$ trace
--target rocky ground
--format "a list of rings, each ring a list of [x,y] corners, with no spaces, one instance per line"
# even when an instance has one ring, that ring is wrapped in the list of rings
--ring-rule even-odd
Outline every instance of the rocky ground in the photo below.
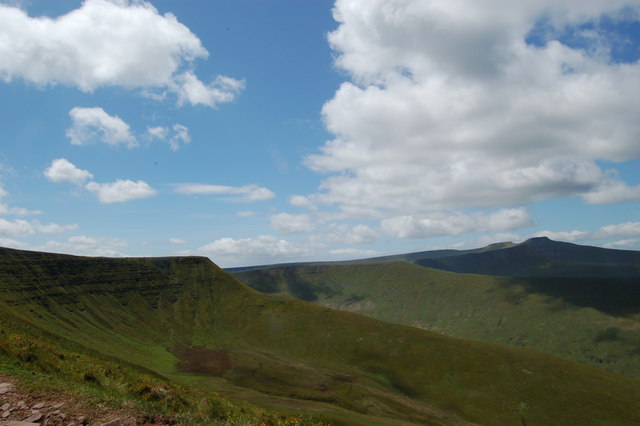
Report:
[[[129,410],[123,409],[118,410],[101,405],[96,406],[88,404],[68,394],[36,391],[26,391],[20,387],[12,377],[0,374],[0,426],[78,426],[82,425],[111,426],[154,425],[171,423],[161,418],[155,419],[139,416]]]

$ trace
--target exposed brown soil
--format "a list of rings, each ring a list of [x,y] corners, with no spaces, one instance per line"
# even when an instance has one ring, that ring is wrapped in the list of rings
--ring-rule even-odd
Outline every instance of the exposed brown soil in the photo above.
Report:
[[[180,360],[176,367],[181,371],[187,373],[194,373],[204,375],[216,376],[221,377],[234,366],[233,365],[227,349],[211,349],[200,347],[185,348],[175,349],[173,352]]]

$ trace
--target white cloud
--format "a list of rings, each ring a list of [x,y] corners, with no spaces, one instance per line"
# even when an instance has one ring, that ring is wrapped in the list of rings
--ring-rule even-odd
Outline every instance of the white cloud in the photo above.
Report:
[[[333,13],[340,26],[328,36],[336,55],[336,64],[351,76],[322,108],[326,127],[335,137],[323,146],[318,154],[308,156],[304,162],[314,171],[331,174],[322,183],[317,194],[292,197],[290,203],[298,207],[332,206],[352,218],[380,218],[385,231],[397,236],[427,236],[476,231],[475,224],[486,230],[509,230],[528,225],[530,220],[522,215],[506,219],[504,226],[455,212],[467,208],[490,209],[521,205],[550,198],[582,195],[587,202],[598,203],[638,200],[638,189],[622,183],[604,185],[611,177],[599,167],[597,161],[625,162],[640,157],[640,123],[635,112],[640,110],[640,98],[632,88],[640,78],[640,63],[615,63],[604,50],[573,48],[554,39],[559,34],[618,10],[628,2],[577,2],[570,0],[510,2],[502,1],[489,8],[485,3],[463,0],[445,2],[433,0],[338,0]],[[546,41],[536,45],[527,43],[527,37],[545,13],[551,21]],[[629,4],[630,10],[639,11],[638,2]]]
[[[38,215],[44,213],[39,210],[29,210],[25,208],[19,207],[12,207],[4,203],[0,203],[0,215],[17,216],[23,216]],[[8,196],[9,194],[3,187],[0,183],[0,200]]]
[[[636,237],[640,236],[640,222],[626,222],[619,224],[607,225],[600,228],[595,232],[593,233],[593,237],[603,239],[607,238]]]
[[[553,240],[562,241],[567,241],[569,242],[582,240],[586,240],[590,239],[591,233],[586,231],[575,230],[569,231],[549,231],[546,230],[535,233],[537,234],[534,235],[540,237],[545,236]]]
[[[42,224],[36,221],[32,222],[32,224],[36,232],[43,233],[62,233],[67,231],[79,229],[76,224],[68,225],[61,225],[53,223],[46,224]]]
[[[74,107],[69,114],[72,120],[72,127],[67,130],[66,134],[74,145],[84,145],[99,142],[104,142],[110,145],[115,146],[123,144],[130,148],[137,146],[137,142],[134,136],[131,134],[129,125],[117,116],[112,116],[108,114],[100,107],[87,108],[79,107]]]
[[[0,236],[7,237],[25,236],[34,234],[35,232],[33,225],[29,222],[21,219],[11,221],[1,218],[0,219]]]
[[[313,235],[309,239],[315,243],[322,244],[367,244],[375,242],[378,237],[378,232],[366,225],[362,224],[358,224],[352,227],[346,224],[330,223],[327,226],[319,230]]]
[[[195,59],[208,57],[208,53],[196,36],[171,13],[161,15],[149,2],[134,0],[87,0],[77,9],[56,18],[41,17],[33,18],[17,7],[0,4],[0,39],[5,40],[0,46],[0,78],[10,82],[15,77],[40,85],[64,84],[88,92],[107,85],[128,88],[141,88],[159,98],[164,98],[168,92],[174,93],[180,103],[203,104],[214,107],[217,103],[231,101],[244,84],[228,77],[218,77],[209,85],[200,82],[192,71],[186,69]]]
[[[261,187],[254,184],[237,187],[229,186],[194,183],[186,183],[182,184],[176,184],[173,189],[176,193],[188,195],[229,195],[238,196],[241,200],[249,202],[265,200],[271,199],[275,197],[275,194],[267,188]]]
[[[278,231],[287,235],[296,234],[307,232],[312,230],[315,226],[310,216],[303,214],[297,215],[285,213],[279,213],[271,216],[270,218],[271,226]]]
[[[633,186],[629,186],[623,182],[618,180],[607,180],[590,192],[583,195],[583,197],[589,204],[608,204],[630,202],[636,202],[640,201],[640,185]]]
[[[189,134],[189,130],[186,126],[179,124],[174,124],[172,127],[173,133],[169,141],[171,149],[175,151],[179,149],[180,143],[187,144],[191,142],[191,139]]]
[[[11,207],[5,204],[0,204],[0,215],[21,216],[39,215],[43,213],[42,211],[38,210],[29,210],[25,208],[19,207]]]
[[[86,186],[87,190],[97,195],[100,202],[106,204],[111,203],[128,201],[136,199],[148,198],[156,195],[156,191],[143,181],[119,180],[111,183],[105,183],[89,182]]]
[[[267,264],[292,260],[297,260],[301,258],[309,256],[312,252],[309,248],[303,245],[294,243],[268,235],[262,235],[255,238],[233,239],[235,238],[221,238],[212,242],[193,251],[183,252],[179,254],[203,255],[209,257],[220,266],[228,267]]]
[[[374,242],[378,237],[378,233],[374,230],[367,226],[362,224],[356,225],[350,230],[345,234],[345,242],[351,244],[365,244]]]
[[[312,197],[308,196],[296,195],[292,195],[289,200],[290,204],[294,206],[299,207],[306,208],[312,210],[316,210],[317,208],[316,204],[313,202]]]
[[[410,215],[398,216],[383,220],[380,224],[384,233],[401,238],[425,238],[449,235],[457,235],[480,232],[497,232],[514,230],[531,226],[533,223],[526,210],[521,208],[504,209],[488,214],[481,213],[467,214],[459,212],[450,212],[446,214],[441,213],[435,214],[430,217],[418,217]]]
[[[0,237],[9,237],[28,236],[40,233],[60,233],[71,230],[74,230],[78,228],[77,224],[65,225],[61,225],[53,223],[43,224],[37,221],[28,221],[20,219],[9,220],[0,217]]]
[[[186,72],[177,76],[174,80],[173,90],[177,93],[178,99],[178,106],[188,102],[192,105],[203,105],[213,107],[220,103],[233,101],[237,95],[245,86],[244,82],[224,76],[219,76],[208,85],[202,82],[191,72]]]
[[[152,127],[148,127],[146,135],[148,139],[164,141],[168,143],[172,151],[176,151],[180,148],[181,144],[187,144],[191,142],[191,139],[189,134],[189,130],[186,126],[179,124],[174,124],[171,128],[160,126]]]
[[[543,231],[537,232],[535,236],[546,236],[552,239],[557,240],[573,242],[580,241],[605,241],[614,239],[631,240],[635,237],[640,237],[640,222],[623,222],[625,223],[606,225],[601,227],[593,231],[576,230],[568,231]]]
[[[176,238],[169,238],[169,242],[173,244],[177,244],[182,245],[180,244],[185,244],[188,242],[182,239]]]
[[[0,246],[3,247],[19,249],[28,249],[29,245],[23,242],[7,238],[0,238]]]
[[[623,239],[625,240],[620,240],[605,244],[604,247],[608,248],[628,250],[640,250],[640,239]]]
[[[62,253],[77,255],[93,256],[121,257],[126,256],[120,251],[127,248],[128,244],[123,240],[115,238],[100,238],[81,235],[77,236],[73,236],[64,241],[55,241],[51,240],[36,249],[42,251]]]
[[[256,213],[252,211],[238,211],[236,214],[237,216],[242,217],[250,217],[255,215]]]
[[[371,257],[379,255],[379,252],[372,250],[364,250],[347,248],[345,249],[338,249],[330,250],[329,253],[336,256],[343,257]]]
[[[100,202],[105,204],[117,202],[122,202],[136,199],[147,198],[156,195],[156,191],[144,181],[135,181],[118,179],[114,182],[108,183],[100,183],[93,181],[89,182],[83,187],[88,191],[96,194]],[[47,178],[53,182],[72,182],[80,185],[94,176],[89,172],[78,168],[66,159],[63,158],[52,161],[52,165],[43,172]]]
[[[44,170],[44,174],[47,179],[55,183],[66,182],[74,183],[79,185],[92,178],[93,176],[90,172],[78,168],[73,164],[63,157],[52,161],[51,166]]]
[[[151,140],[156,139],[164,141],[166,138],[168,134],[169,129],[166,127],[160,126],[157,126],[153,127],[148,127],[147,130],[147,135]]]

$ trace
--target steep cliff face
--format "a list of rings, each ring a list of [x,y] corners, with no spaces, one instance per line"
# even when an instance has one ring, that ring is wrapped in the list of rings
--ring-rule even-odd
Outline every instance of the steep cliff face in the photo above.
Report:
[[[635,381],[531,351],[451,338],[419,329],[385,323],[351,313],[341,312],[294,300],[261,294],[244,286],[204,258],[117,259],[89,258],[5,250],[0,250],[0,313],[4,326],[34,336],[83,346],[95,353],[139,365],[178,382],[225,392],[266,407],[288,411],[321,413],[330,419],[363,424],[392,424],[405,422],[439,424],[508,424],[529,423],[586,424],[607,423],[613,419],[619,424],[640,423],[640,412],[634,404],[640,397],[640,388]]]

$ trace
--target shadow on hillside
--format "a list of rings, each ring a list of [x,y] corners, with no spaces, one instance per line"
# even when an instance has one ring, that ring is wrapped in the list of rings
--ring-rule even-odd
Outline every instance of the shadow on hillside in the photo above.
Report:
[[[250,287],[260,292],[269,294],[282,293],[290,295],[294,298],[310,302],[314,302],[318,300],[320,296],[331,297],[340,294],[325,283],[315,283],[304,277],[296,267],[287,267],[280,269],[268,269],[244,272],[233,274],[236,278]]]
[[[557,306],[558,300],[579,307],[589,307],[614,316],[625,316],[640,313],[640,278],[605,278],[565,277],[536,277],[530,278],[515,277],[506,279],[506,286],[519,285],[529,294],[541,294],[549,297],[548,304]]]

